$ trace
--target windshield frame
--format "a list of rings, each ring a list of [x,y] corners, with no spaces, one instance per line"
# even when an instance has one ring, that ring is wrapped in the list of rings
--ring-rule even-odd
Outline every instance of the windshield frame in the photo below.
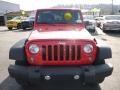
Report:
[[[82,24],[83,23],[83,19],[81,11],[76,9],[75,10],[71,9],[40,9],[38,10],[37,11],[35,21],[36,24]],[[36,20],[38,20],[38,16],[41,11],[67,11],[65,12],[69,11],[73,12],[71,11],[78,11],[80,15],[80,21],[81,19],[80,23],[40,23]]]

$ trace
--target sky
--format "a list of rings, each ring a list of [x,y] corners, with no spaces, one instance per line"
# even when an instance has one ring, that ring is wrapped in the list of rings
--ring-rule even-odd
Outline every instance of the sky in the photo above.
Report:
[[[5,1],[13,3],[19,4],[21,9],[26,10],[33,10],[43,8],[47,8],[61,4],[67,5],[74,4],[72,5],[77,4],[97,4],[101,3],[106,4],[111,4],[112,2],[112,0],[3,0],[1,1]],[[114,2],[114,4],[120,4],[120,0],[113,0]]]

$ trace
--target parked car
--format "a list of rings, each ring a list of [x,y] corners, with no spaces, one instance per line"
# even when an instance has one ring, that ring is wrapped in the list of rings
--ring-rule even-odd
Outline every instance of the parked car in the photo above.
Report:
[[[94,16],[92,15],[83,15],[83,19],[85,23],[86,27],[87,30],[90,31],[94,32],[95,30],[95,23]]]
[[[102,24],[102,29],[103,31],[114,30],[120,30],[120,15],[107,15],[103,16],[103,21],[101,22]]]
[[[21,16],[17,16],[12,19],[7,21],[7,24],[6,24],[9,30],[12,30],[14,28],[20,29],[21,27],[21,22],[27,18],[22,16]]]
[[[101,29],[102,27],[102,25],[103,17],[96,17],[95,20],[95,25]]]
[[[34,16],[31,16],[26,19],[27,20],[22,21],[21,26],[22,29],[24,30],[28,28],[34,29],[32,28],[34,27],[34,23],[35,17]]]
[[[62,82],[74,82],[78,84],[84,84],[82,83],[91,84],[95,84],[103,82],[105,77],[109,76],[112,74],[113,68],[111,64],[105,63],[105,59],[111,58],[112,55],[111,48],[105,44],[101,41],[96,39],[86,30],[83,22],[82,15],[81,11],[78,9],[39,9],[41,10],[37,10],[36,18],[34,28],[35,29],[30,35],[27,39],[24,39],[19,41],[10,49],[9,58],[15,60],[15,64],[9,66],[8,70],[11,77],[15,78],[18,83],[23,86],[28,86],[41,85],[45,86],[47,81],[47,86],[49,83]],[[53,85],[55,84],[50,84]]]

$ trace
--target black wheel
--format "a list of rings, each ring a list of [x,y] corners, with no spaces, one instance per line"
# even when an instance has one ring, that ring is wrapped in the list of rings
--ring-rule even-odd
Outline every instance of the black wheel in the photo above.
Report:
[[[104,29],[103,28],[103,32],[106,33],[108,31]]]
[[[12,27],[8,27],[9,30],[12,30]]]
[[[20,29],[21,28],[21,24],[19,22],[17,25],[17,29]]]
[[[98,83],[102,83],[103,82],[105,78],[99,78],[96,80]]]
[[[26,30],[25,26],[24,28],[23,26],[23,30]]]
[[[96,65],[105,64],[105,60],[96,60],[94,63],[94,65]]]
[[[29,64],[28,65],[27,61],[17,61],[16,59],[15,64],[16,65],[28,66]]]

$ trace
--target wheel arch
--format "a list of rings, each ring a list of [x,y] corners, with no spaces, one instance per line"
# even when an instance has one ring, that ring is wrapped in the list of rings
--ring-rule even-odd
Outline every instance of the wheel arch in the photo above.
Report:
[[[16,43],[10,48],[9,55],[9,59],[22,61],[23,59],[23,61],[26,60],[25,48],[25,44],[27,40],[28,39],[23,39],[21,40]]]
[[[102,60],[112,58],[112,51],[110,46],[105,43],[105,42],[101,40],[97,40],[97,46],[98,52],[97,53],[96,60]]]

